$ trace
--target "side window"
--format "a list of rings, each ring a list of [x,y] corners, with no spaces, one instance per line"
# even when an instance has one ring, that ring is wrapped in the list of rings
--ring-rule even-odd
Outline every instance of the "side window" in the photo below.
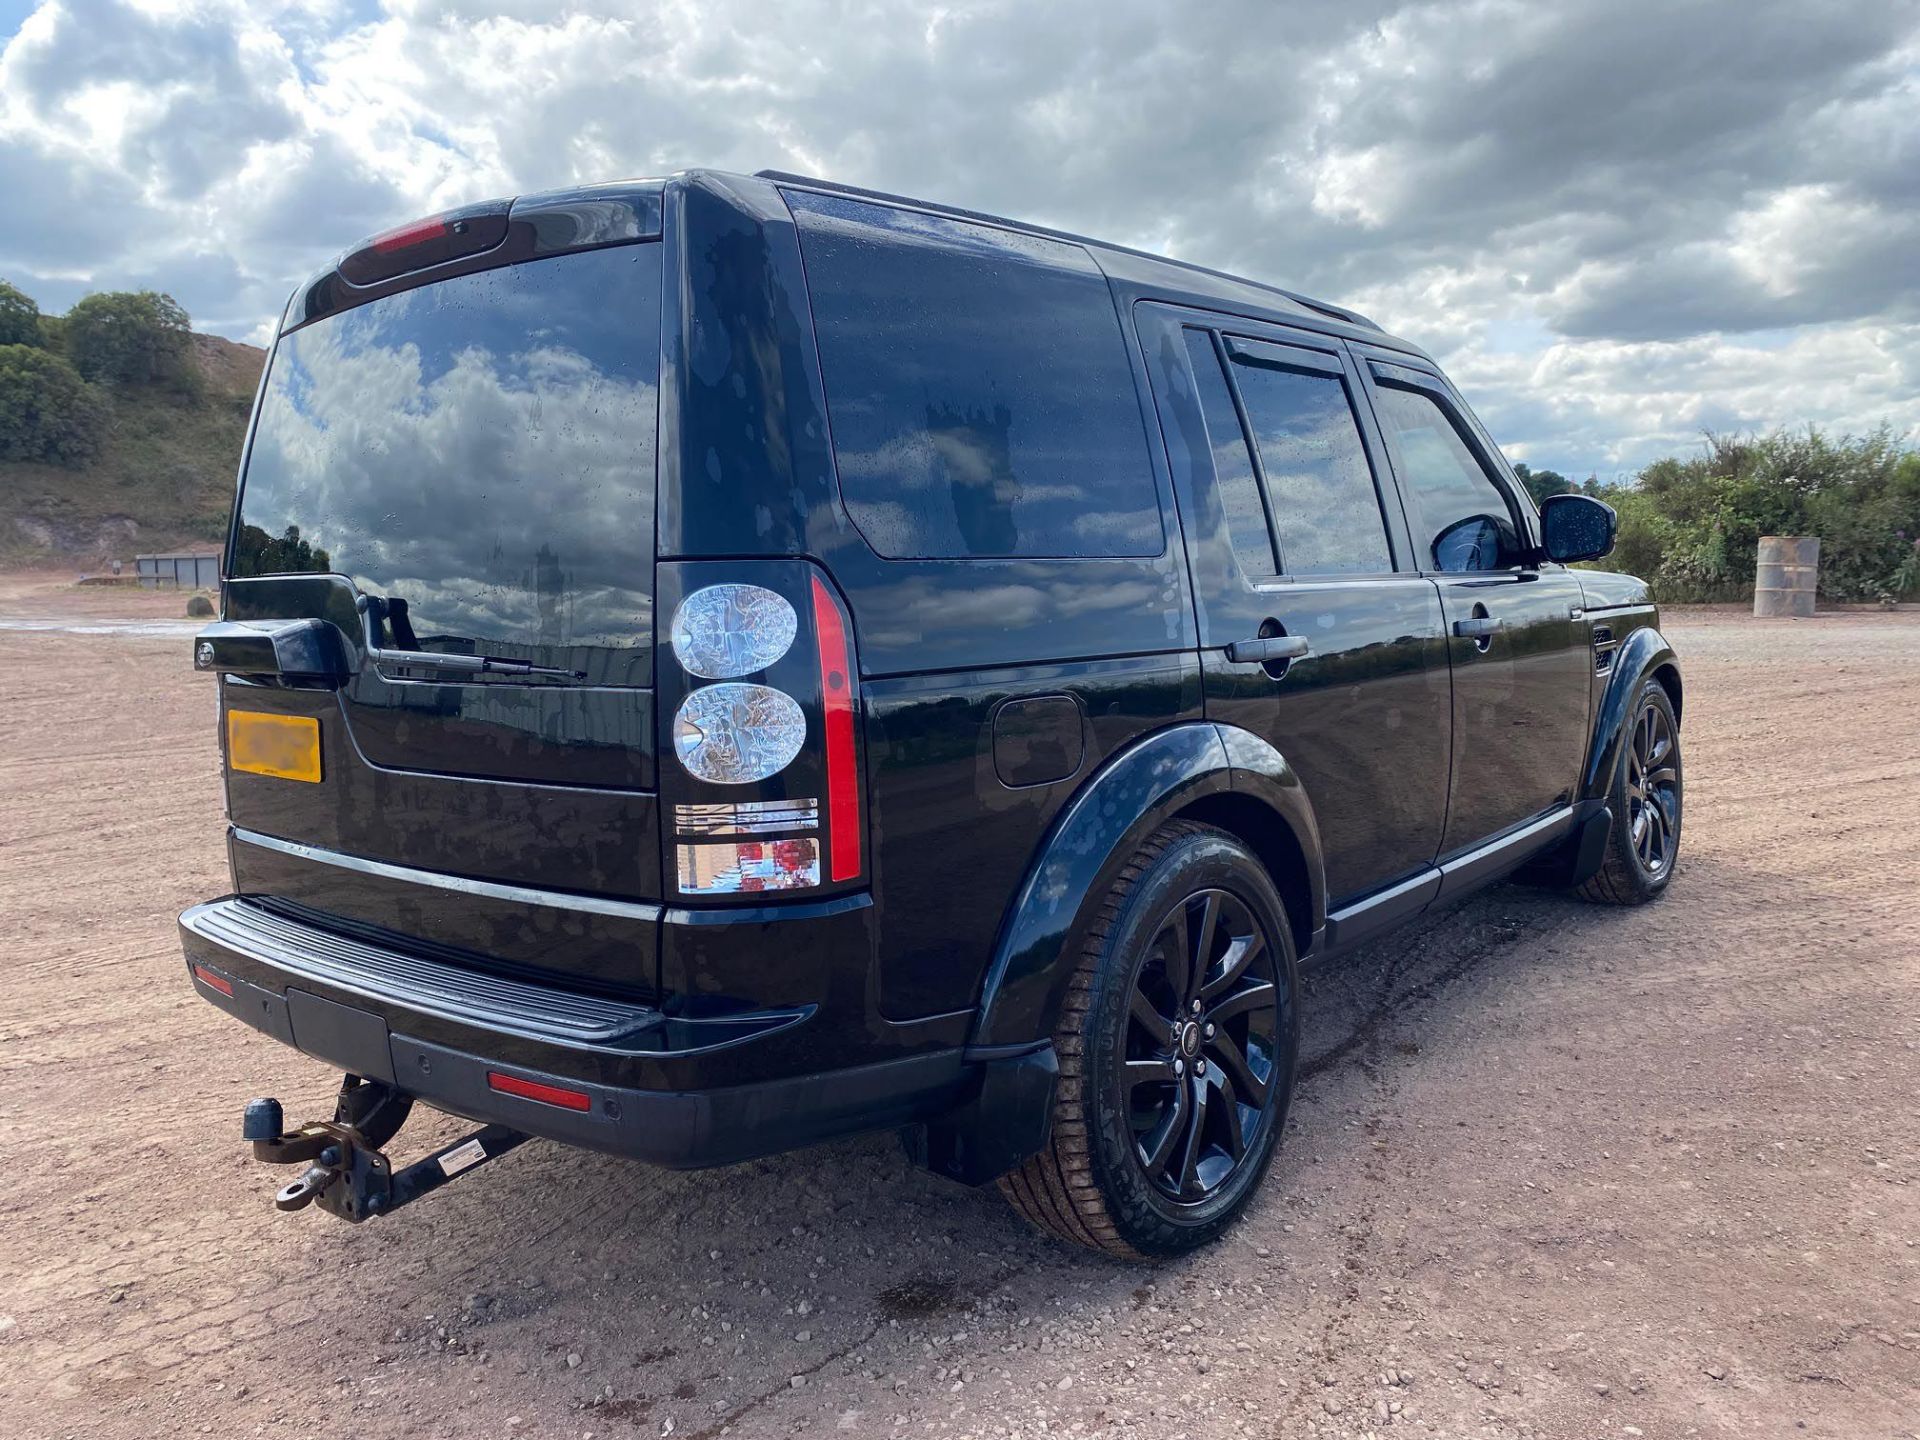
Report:
[[[1424,392],[1384,383],[1376,388],[1376,412],[1393,441],[1401,472],[1413,503],[1413,522],[1422,564],[1449,573],[1511,569],[1526,558],[1505,493],[1483,467],[1446,411]]]
[[[1184,333],[1197,396],[1204,416],[1218,489],[1225,512],[1232,546],[1243,572],[1253,579],[1271,578],[1279,574],[1268,519],[1260,494],[1247,439],[1211,332],[1189,328]]]
[[[1344,379],[1337,375],[1235,356],[1234,373],[1258,451],[1277,533],[1282,569],[1288,575],[1369,574],[1391,572],[1393,565],[1378,494]]]
[[[874,550],[890,559],[1154,556],[1165,550],[1165,536],[1134,377],[1108,282],[1084,249],[1070,243],[843,197],[788,190],[805,260],[838,474],[848,510]]]

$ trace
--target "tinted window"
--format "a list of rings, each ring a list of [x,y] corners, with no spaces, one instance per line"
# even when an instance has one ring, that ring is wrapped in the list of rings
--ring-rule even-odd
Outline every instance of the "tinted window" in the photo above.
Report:
[[[1278,534],[1281,565],[1289,575],[1385,573],[1393,570],[1390,548],[1370,466],[1343,380],[1339,376],[1260,363],[1238,362],[1233,368],[1258,450]]]
[[[1391,385],[1377,388],[1377,412],[1396,448],[1397,462],[1414,510],[1412,518],[1423,564],[1445,573],[1504,569],[1519,564],[1523,558],[1511,511],[1501,488],[1488,475],[1446,412],[1427,394]]]
[[[1272,577],[1278,573],[1269,524],[1256,479],[1247,440],[1211,333],[1189,328],[1184,332],[1198,399],[1204,416],[1219,494],[1225,512],[1231,543],[1244,573],[1256,577]]]
[[[404,623],[423,649],[486,653],[592,670],[612,683],[646,684],[650,674],[660,247],[644,243],[519,264],[419,287],[331,316],[279,340],[245,476],[232,573],[240,576],[302,570],[342,572],[371,594],[406,601]],[[586,665],[583,648],[624,652]]]
[[[879,553],[893,558],[1158,555],[1165,543],[1137,396],[1108,284],[1082,248],[1072,244],[836,197],[793,192],[787,195],[800,227],[842,495],[864,535]]]

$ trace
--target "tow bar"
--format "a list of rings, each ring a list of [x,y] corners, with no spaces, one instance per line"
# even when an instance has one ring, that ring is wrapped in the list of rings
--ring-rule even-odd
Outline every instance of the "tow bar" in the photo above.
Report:
[[[515,1148],[532,1137],[504,1126],[488,1125],[425,1158],[396,1170],[383,1151],[411,1112],[411,1098],[383,1082],[349,1074],[344,1078],[333,1120],[314,1122],[286,1132],[282,1106],[276,1098],[255,1099],[246,1104],[242,1139],[251,1142],[255,1158],[265,1163],[308,1166],[300,1177],[277,1192],[273,1204],[282,1211],[297,1211],[317,1202],[322,1209],[354,1223],[390,1213]]]

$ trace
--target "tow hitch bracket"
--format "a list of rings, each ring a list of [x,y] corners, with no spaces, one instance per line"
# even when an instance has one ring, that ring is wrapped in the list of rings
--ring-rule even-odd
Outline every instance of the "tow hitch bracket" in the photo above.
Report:
[[[243,1138],[251,1142],[256,1160],[271,1164],[307,1166],[299,1178],[278,1190],[273,1203],[282,1211],[297,1211],[315,1203],[330,1213],[354,1223],[390,1213],[519,1146],[531,1137],[502,1125],[488,1125],[397,1171],[381,1147],[393,1138],[410,1111],[411,1099],[386,1084],[350,1075],[344,1080],[334,1119],[309,1123],[288,1132],[278,1100],[260,1099],[249,1102],[243,1122]]]

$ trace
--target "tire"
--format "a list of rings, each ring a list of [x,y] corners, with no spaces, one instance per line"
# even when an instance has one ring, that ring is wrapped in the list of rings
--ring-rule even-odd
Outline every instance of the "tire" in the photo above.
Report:
[[[1683,813],[1683,778],[1679,727],[1666,688],[1650,677],[1643,681],[1629,720],[1618,763],[1608,793],[1608,806],[1614,817],[1601,868],[1575,890],[1580,897],[1592,902],[1619,905],[1640,905],[1661,897],[1670,883],[1677,860]]]
[[[1035,1226],[1061,1238],[1126,1259],[1180,1254],[1215,1239],[1235,1221],[1264,1176],[1285,1125],[1299,1051],[1297,963],[1282,901],[1265,869],[1236,838],[1217,829],[1177,820],[1154,833],[1123,868],[1082,940],[1054,1039],[1060,1067],[1048,1147],[997,1182],[1009,1202]],[[1204,968],[1175,961],[1200,951],[1204,939],[1209,963]],[[1149,1146],[1163,1153],[1152,1171]]]

